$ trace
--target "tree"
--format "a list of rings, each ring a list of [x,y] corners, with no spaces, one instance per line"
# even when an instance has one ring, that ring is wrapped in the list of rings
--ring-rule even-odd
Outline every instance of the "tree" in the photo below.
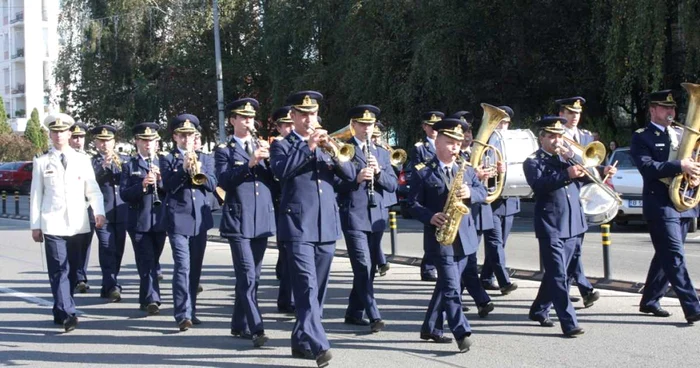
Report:
[[[13,131],[7,120],[7,115],[2,97],[0,95],[0,135],[11,134]]]
[[[30,161],[36,153],[41,152],[29,141],[25,138],[21,136],[13,134],[0,135],[0,162],[26,161]]]
[[[44,151],[48,149],[48,136],[46,131],[45,131],[40,123],[37,109],[33,108],[31,115],[31,118],[28,120],[26,128],[24,133],[24,137],[31,142],[34,147],[39,151]]]

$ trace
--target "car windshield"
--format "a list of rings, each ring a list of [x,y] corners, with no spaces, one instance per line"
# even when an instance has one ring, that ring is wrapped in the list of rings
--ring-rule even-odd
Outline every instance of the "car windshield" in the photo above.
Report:
[[[621,151],[616,151],[613,157],[611,164],[618,161],[617,168],[621,170],[628,169],[636,169],[636,166],[632,158],[629,150],[619,150]]]
[[[0,171],[15,171],[19,169],[22,164],[22,162],[9,162],[11,163],[7,163],[0,165]]]

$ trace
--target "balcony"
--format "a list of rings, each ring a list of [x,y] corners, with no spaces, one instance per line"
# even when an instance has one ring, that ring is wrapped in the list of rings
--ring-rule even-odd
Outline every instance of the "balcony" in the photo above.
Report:
[[[43,9],[42,12],[42,21],[48,21],[48,13],[46,9]]]
[[[23,22],[24,18],[24,12],[22,11],[15,13],[15,17],[14,18],[10,20],[10,24],[14,24],[18,23]]]
[[[18,48],[14,54],[12,54],[11,58],[14,59],[20,58],[24,57],[24,48]]]
[[[23,84],[18,83],[15,88],[12,89],[12,94],[23,94],[25,91],[25,84],[21,83]]]

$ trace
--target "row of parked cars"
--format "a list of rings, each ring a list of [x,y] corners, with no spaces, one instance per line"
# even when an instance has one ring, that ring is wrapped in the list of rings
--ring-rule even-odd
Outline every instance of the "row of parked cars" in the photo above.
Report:
[[[23,194],[29,194],[31,187],[33,165],[32,161],[22,161],[18,162],[14,162],[0,163],[0,190],[4,190],[9,192],[18,191]]]

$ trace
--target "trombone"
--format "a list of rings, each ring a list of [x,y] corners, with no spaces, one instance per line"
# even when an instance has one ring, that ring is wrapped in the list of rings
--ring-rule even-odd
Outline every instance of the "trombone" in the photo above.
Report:
[[[592,174],[585,165],[577,161],[574,156],[566,158],[568,163],[573,166],[578,166],[583,169],[584,174],[592,181],[600,187],[609,195],[619,204],[622,204],[622,200],[616,192],[603,182],[597,173],[597,169],[593,166],[593,170],[595,170],[595,174]],[[572,150],[560,145],[556,145],[556,153],[564,157],[568,152],[576,153]],[[591,163],[594,157],[583,157],[582,155],[583,160]],[[587,147],[594,143],[601,143],[599,142],[593,142],[585,147]],[[588,153],[588,150],[583,151]],[[565,137],[564,140],[569,139]],[[573,143],[577,144],[574,140]]]
[[[388,151],[390,156],[390,162],[392,166],[398,167],[404,164],[407,159],[407,155],[406,151],[400,148],[394,149],[386,143],[382,141],[379,145]]]

